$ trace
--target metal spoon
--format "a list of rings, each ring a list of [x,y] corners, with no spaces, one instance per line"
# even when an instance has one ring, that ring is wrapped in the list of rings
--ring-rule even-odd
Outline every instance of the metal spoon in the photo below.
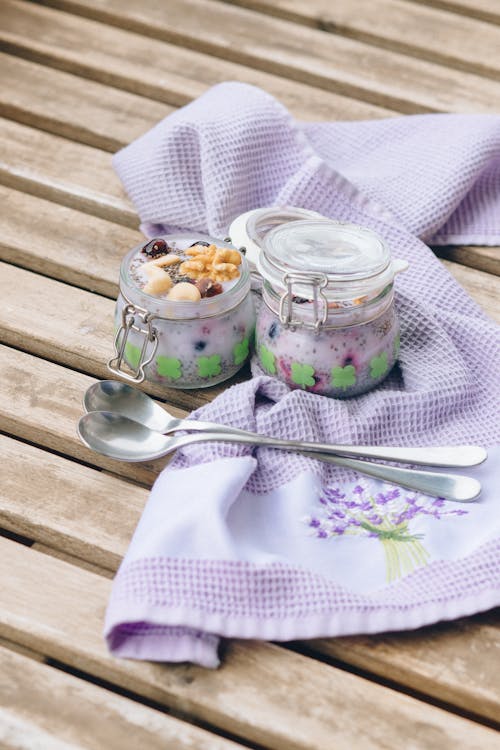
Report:
[[[84,407],[87,412],[96,411],[106,411],[118,413],[164,434],[169,434],[178,430],[226,433],[242,436],[259,437],[259,445],[262,438],[276,440],[261,435],[229,426],[194,420],[178,419],[171,415],[149,396],[125,383],[111,380],[105,380],[96,383],[89,387],[84,397]],[[364,458],[368,458],[413,464],[444,467],[465,467],[480,464],[487,458],[487,452],[483,447],[471,445],[444,447],[413,447],[409,448],[378,446],[359,446],[307,443],[307,450]],[[295,442],[295,450],[304,450],[299,444]]]
[[[102,454],[119,460],[131,462],[150,461],[164,456],[192,443],[207,441],[235,442],[290,450],[290,442],[278,440],[257,435],[237,435],[229,433],[215,432],[168,437],[140,423],[118,414],[104,411],[86,413],[78,422],[78,433],[82,441],[90,448]],[[481,486],[477,480],[469,477],[408,469],[376,464],[338,456],[307,452],[311,443],[298,443],[306,449],[306,455],[372,476],[376,478],[433,496],[444,497],[455,501],[468,502],[474,500],[480,494]]]

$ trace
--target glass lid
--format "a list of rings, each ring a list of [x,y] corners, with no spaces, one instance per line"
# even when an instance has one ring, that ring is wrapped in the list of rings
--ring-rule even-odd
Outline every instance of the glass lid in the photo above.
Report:
[[[286,206],[265,207],[251,210],[237,217],[230,225],[229,232],[232,243],[237,247],[245,247],[247,260],[255,266],[266,237],[276,227],[301,220],[311,219],[326,220],[321,214],[306,209],[284,205]]]
[[[352,224],[327,220],[301,220],[275,227],[265,238],[264,258],[261,258],[263,276],[274,276],[273,269],[286,273],[322,274],[326,276],[329,282],[367,279],[382,273],[389,267],[391,261],[389,249],[378,235],[368,229]]]

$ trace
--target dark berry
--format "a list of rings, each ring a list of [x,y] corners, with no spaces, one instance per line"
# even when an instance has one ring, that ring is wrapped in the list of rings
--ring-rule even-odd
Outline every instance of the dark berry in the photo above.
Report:
[[[199,291],[202,298],[206,298],[215,296],[222,293],[223,289],[220,283],[216,282],[209,278],[204,278],[199,280],[195,284]]]
[[[202,351],[205,349],[207,342],[205,341],[197,341],[194,346],[194,349],[197,351]]]
[[[293,295],[292,300],[295,304],[303,304],[310,301],[306,298],[301,297],[294,295]]]
[[[200,241],[194,242],[190,247],[200,246],[209,247],[211,243],[204,241]]]
[[[141,252],[147,256],[153,258],[168,254],[170,249],[164,239],[156,238],[158,239],[153,239],[149,242],[143,247]]]
[[[353,358],[349,356],[343,359],[343,366],[347,366],[352,364],[353,362]]]
[[[271,339],[275,338],[278,333],[278,324],[275,320],[275,322],[273,322],[269,328],[268,333],[269,338]]]

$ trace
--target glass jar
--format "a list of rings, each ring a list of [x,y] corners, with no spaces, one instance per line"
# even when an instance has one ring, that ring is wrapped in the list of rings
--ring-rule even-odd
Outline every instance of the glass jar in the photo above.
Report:
[[[197,301],[174,300],[145,293],[134,277],[130,264],[141,249],[142,245],[132,249],[123,259],[120,271],[120,290],[115,310],[115,355],[108,363],[109,370],[124,379],[136,383],[145,380],[170,387],[186,389],[212,386],[233,376],[249,358],[255,323],[255,313],[250,291],[250,274],[245,258],[241,256],[240,273],[235,283],[215,296],[204,298]],[[227,241],[221,241],[206,235],[182,233],[158,237],[167,242],[168,246],[179,253],[199,242],[225,248],[236,249]]]
[[[391,260],[389,250],[380,237],[368,229],[351,224],[324,219],[296,221],[278,226],[264,236],[257,267],[264,280],[262,290],[263,302],[258,314],[256,330],[256,345],[259,361],[264,371],[284,381],[291,387],[340,398],[361,394],[377,386],[387,375],[397,359],[399,346],[399,326],[394,307],[393,277],[409,265],[404,261]]]

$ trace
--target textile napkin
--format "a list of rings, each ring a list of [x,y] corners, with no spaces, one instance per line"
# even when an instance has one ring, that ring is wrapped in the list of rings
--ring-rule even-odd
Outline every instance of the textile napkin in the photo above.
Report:
[[[477,443],[489,447],[489,458],[482,466],[462,472],[478,477],[484,486],[480,501],[466,505],[415,494],[298,455],[261,448],[205,443],[183,449],[157,479],[128,551],[114,581],[104,629],[108,644],[116,656],[171,661],[191,661],[209,667],[217,667],[219,637],[289,640],[411,628],[484,610],[500,603],[499,376],[499,331],[423,243],[500,244],[500,117],[485,115],[420,115],[365,122],[299,123],[270,95],[246,84],[224,83],[168,117],[114,157],[114,165],[136,207],[148,237],[184,228],[224,237],[232,218],[254,207],[292,204],[372,228],[388,242],[394,256],[410,261],[410,270],[396,280],[397,306],[401,324],[400,362],[377,390],[350,400],[335,400],[302,390],[291,390],[253,365],[253,379],[229,388],[193,416],[281,437],[361,444],[419,445]]]

